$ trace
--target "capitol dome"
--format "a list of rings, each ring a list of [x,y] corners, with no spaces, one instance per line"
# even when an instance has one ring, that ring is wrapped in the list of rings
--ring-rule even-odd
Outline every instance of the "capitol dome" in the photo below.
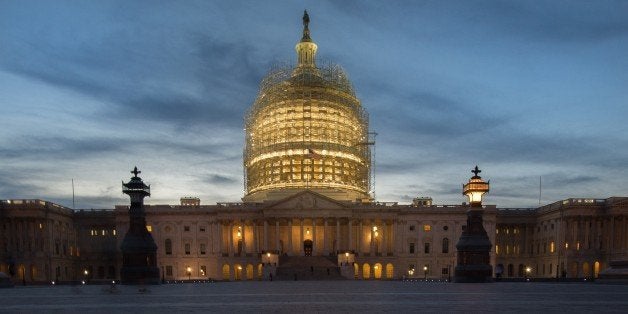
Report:
[[[323,66],[316,65],[317,45],[311,40],[309,30],[309,17],[306,11],[303,17],[304,28],[302,40],[295,47],[298,57],[298,65],[275,68],[262,80],[257,98],[245,117],[245,138],[244,159],[246,194],[243,199],[246,203],[279,199],[304,190],[311,190],[340,201],[366,201],[370,199],[370,184],[371,158],[368,122],[368,114],[362,107],[354,92],[350,82],[341,67],[330,63]]]

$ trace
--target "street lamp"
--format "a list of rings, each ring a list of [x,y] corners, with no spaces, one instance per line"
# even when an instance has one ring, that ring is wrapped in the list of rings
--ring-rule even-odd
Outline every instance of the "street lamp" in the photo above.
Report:
[[[425,281],[427,280],[427,276],[428,268],[426,264],[423,268],[424,272],[424,279]]]
[[[526,267],[525,272],[526,270],[526,280],[529,280],[530,275],[531,271],[531,267],[527,266],[529,267]]]
[[[191,280],[191,272],[192,270],[190,266],[187,266],[187,270],[186,268],[188,276],[188,280]]]
[[[87,269],[85,269],[83,273],[84,275],[84,282],[85,284],[88,280],[88,275],[89,273]]]

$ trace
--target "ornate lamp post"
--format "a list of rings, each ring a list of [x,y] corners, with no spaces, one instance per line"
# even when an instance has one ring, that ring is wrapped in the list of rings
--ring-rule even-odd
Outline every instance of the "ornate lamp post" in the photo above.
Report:
[[[426,264],[423,268],[424,272],[424,280],[427,281],[427,278],[428,268]]]
[[[129,228],[122,242],[121,247],[123,258],[123,264],[120,272],[121,278],[123,284],[159,284],[160,280],[159,268],[157,266],[156,255],[157,247],[152,236],[147,230],[143,200],[145,196],[150,196],[150,186],[147,186],[137,174],[141,173],[136,166],[131,173],[134,175],[128,183],[122,183],[122,192],[130,196],[131,204],[129,211]]]
[[[468,196],[471,209],[467,211],[467,224],[456,246],[458,253],[457,264],[455,268],[455,282],[492,282],[492,267],[490,264],[490,252],[492,245],[484,228],[483,221],[482,196],[489,191],[489,183],[482,180],[479,175],[480,171],[477,166],[471,172],[475,174],[467,183],[463,185],[463,195]]]

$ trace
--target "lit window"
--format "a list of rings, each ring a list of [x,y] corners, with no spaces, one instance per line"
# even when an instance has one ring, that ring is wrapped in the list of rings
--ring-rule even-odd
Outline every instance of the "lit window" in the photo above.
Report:
[[[551,241],[550,244],[550,253],[554,253],[555,249],[555,245],[554,241]]]
[[[112,233],[115,237],[116,235],[116,230],[114,229],[113,228]]]
[[[569,245],[566,241],[565,245],[565,249],[568,249],[569,247]]]
[[[104,230],[105,229],[101,230],[101,235],[104,236],[106,235],[106,231]]]
[[[576,246],[576,250],[580,250],[580,242],[577,242]]]
[[[496,229],[496,234],[499,234],[499,229]]]
[[[205,276],[206,274],[206,267],[205,265],[201,265],[200,268],[200,274],[201,276]]]
[[[41,223],[39,223],[39,229],[43,229],[43,224]]]
[[[499,245],[495,245],[495,250],[496,254],[499,254]]]
[[[152,232],[152,226],[151,225],[147,225],[146,228],[148,232]]]
[[[424,231],[427,232],[431,231],[431,225],[426,224],[426,225],[423,226]]]

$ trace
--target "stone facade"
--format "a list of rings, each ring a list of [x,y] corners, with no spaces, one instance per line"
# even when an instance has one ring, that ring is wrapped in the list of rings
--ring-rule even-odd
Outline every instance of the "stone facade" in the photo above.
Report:
[[[219,203],[215,205],[184,206],[178,205],[145,205],[147,224],[158,246],[157,264],[165,280],[205,279],[230,280],[255,280],[268,278],[268,266],[278,262],[277,256],[305,256],[304,241],[312,240],[312,256],[332,256],[342,265],[347,262],[353,269],[342,272],[357,279],[400,279],[406,277],[448,280],[456,261],[455,246],[466,224],[468,205],[443,205],[417,206],[392,203],[361,203],[339,202],[314,192],[304,191],[280,201],[264,203]],[[503,269],[502,278],[529,276],[555,278],[558,264],[559,276],[570,278],[594,277],[612,261],[628,258],[628,197],[615,197],[606,199],[568,199],[534,209],[498,209],[494,206],[484,206],[484,226],[493,245],[490,259],[495,271]],[[0,271],[8,273],[13,264],[13,281],[29,283],[88,279],[92,281],[118,279],[122,263],[120,249],[121,242],[128,226],[128,206],[116,206],[115,210],[73,210],[48,202],[37,200],[13,200],[0,202],[0,240],[3,248],[0,252]],[[524,272],[527,267],[531,268],[531,274]]]

